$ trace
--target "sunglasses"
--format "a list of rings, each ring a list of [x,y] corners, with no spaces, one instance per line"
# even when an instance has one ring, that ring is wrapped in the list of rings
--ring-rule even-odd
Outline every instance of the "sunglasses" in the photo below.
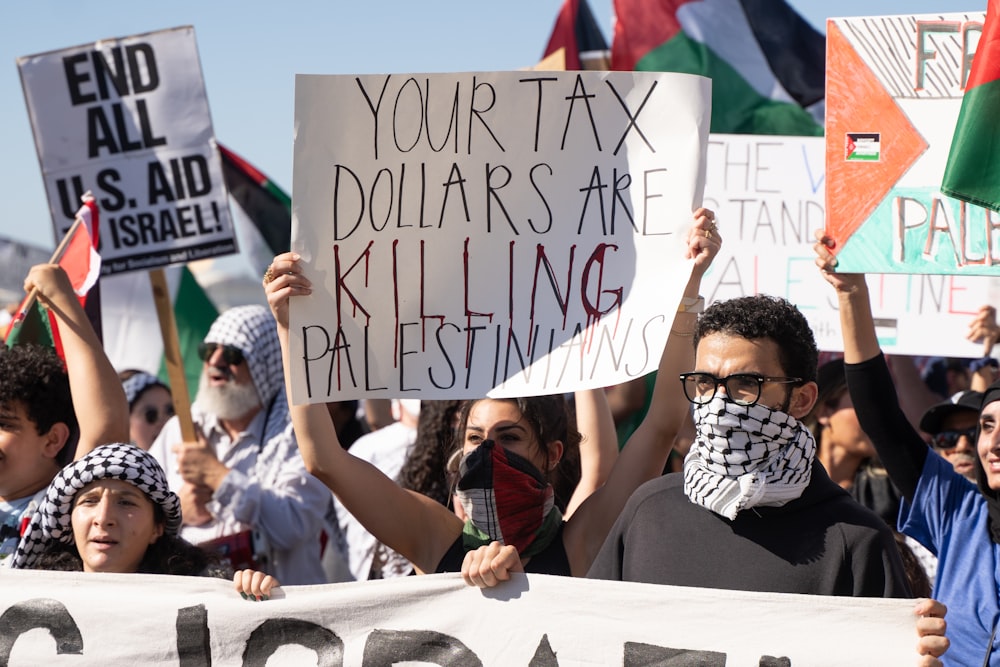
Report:
[[[152,407],[146,408],[143,412],[143,417],[146,423],[150,425],[156,424],[160,419],[161,414],[167,419],[175,415],[174,406],[170,405],[163,409],[162,413],[159,409]]]
[[[973,442],[976,434],[976,428],[974,427],[968,429],[956,431],[943,431],[933,435],[932,442],[935,448],[941,450],[949,450],[957,447],[958,440],[962,437],[967,437],[970,442]]]
[[[221,349],[223,361],[228,365],[233,366],[239,366],[245,359],[243,351],[236,346],[225,344],[201,342],[198,347],[198,356],[203,362],[207,362],[215,353],[217,349]]]

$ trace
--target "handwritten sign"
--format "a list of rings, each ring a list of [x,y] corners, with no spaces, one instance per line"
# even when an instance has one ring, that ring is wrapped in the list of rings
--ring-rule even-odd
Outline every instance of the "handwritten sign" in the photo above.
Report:
[[[101,212],[100,250],[103,274],[126,272],[233,253],[237,250],[221,168],[213,133],[193,27],[181,27],[18,58],[18,64],[57,239],[68,229],[80,204],[80,197],[87,189],[94,193]]]
[[[409,664],[444,665],[664,665],[826,667],[849,665],[905,665],[917,662],[913,600],[830,597],[757,593],[599,581],[556,576],[515,574],[510,582],[486,592],[465,585],[459,575],[434,575],[332,585],[287,587],[269,601],[251,604],[234,593],[231,582],[208,578],[3,570],[0,577],[0,663],[14,667],[43,664],[204,665],[370,665]],[[720,631],[720,618],[740,617]]]
[[[724,240],[721,252],[702,282],[703,295],[710,301],[761,293],[783,297],[795,303],[809,319],[821,351],[842,351],[842,340],[836,296],[815,265],[814,233],[825,226],[824,196],[828,181],[824,163],[824,138],[711,134],[708,147],[705,205],[717,212],[719,228]],[[965,340],[968,325],[981,305],[1000,303],[1000,280],[978,275],[876,274],[867,276],[881,347],[889,353],[919,355],[982,356],[982,346]]]
[[[1000,214],[947,197],[939,190],[971,62],[982,31],[984,12],[829,19],[827,25],[827,86],[826,137],[828,233],[836,239],[840,270],[881,273],[1000,275]]]
[[[691,213],[701,201],[711,82],[692,75],[628,72],[506,72],[416,75],[298,76],[296,80],[293,212],[293,248],[303,256],[314,294],[291,300],[293,402],[383,396],[460,397],[541,394],[608,385],[654,370],[691,267],[683,256]]]

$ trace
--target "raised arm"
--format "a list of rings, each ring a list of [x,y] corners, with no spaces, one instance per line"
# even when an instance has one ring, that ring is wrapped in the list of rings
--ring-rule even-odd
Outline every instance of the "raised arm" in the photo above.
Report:
[[[669,334],[661,356],[651,404],[646,416],[620,453],[606,483],[583,502],[564,527],[564,540],[573,576],[584,576],[629,497],[641,484],[662,474],[675,438],[689,414],[689,405],[683,394],[678,378],[679,373],[690,370],[694,362],[692,339],[697,309],[683,306],[674,316]],[[693,301],[698,298],[702,278],[722,244],[714,220],[714,212],[700,208],[688,233],[687,258],[693,259],[692,272],[684,291],[684,299]]]
[[[903,413],[887,364],[879,346],[870,304],[870,298],[864,274],[835,273],[837,261],[827,244],[832,242],[819,230],[814,248],[817,254],[816,263],[825,279],[834,287],[838,300],[844,348],[844,358],[848,389],[861,426],[872,442],[891,479],[906,499],[912,500],[928,451],[926,444]]]
[[[581,472],[580,479],[568,503],[564,518],[569,518],[584,500],[605,483],[617,459],[619,450],[614,420],[603,388],[576,391],[574,397],[577,427],[583,438],[580,444],[580,462]]]
[[[340,446],[332,420],[324,404],[289,405],[300,454],[308,471],[322,481],[361,524],[381,542],[406,558],[421,572],[433,572],[441,558],[461,533],[463,524],[450,510],[429,498],[403,489],[374,466],[352,455]],[[277,329],[281,346],[287,395],[292,397],[289,355],[288,309],[290,297],[311,294],[311,283],[303,274],[298,254],[285,253],[275,257],[270,268],[274,279],[264,284],[267,299],[277,322]]]
[[[41,264],[32,267],[24,283],[25,290],[37,289],[38,298],[56,317],[65,357],[74,410],[80,427],[80,437],[75,457],[79,459],[100,445],[117,442],[129,442],[129,415],[127,402],[122,385],[82,307],[64,270],[56,264]]]

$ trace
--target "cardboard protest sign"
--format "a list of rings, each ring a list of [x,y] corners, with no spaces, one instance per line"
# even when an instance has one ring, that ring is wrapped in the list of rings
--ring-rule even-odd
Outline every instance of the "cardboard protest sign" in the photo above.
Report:
[[[829,19],[827,25],[826,149],[827,153],[827,231],[837,242],[838,270],[850,272],[1000,275],[1000,214],[947,197],[939,191],[969,69],[982,29],[984,12],[967,13]]]
[[[788,299],[799,307],[809,320],[821,350],[842,351],[842,339],[836,296],[815,265],[814,233],[825,226],[824,194],[828,181],[824,162],[825,138],[711,134],[708,147],[704,205],[715,210],[724,245],[702,282],[702,292],[708,302],[764,292]],[[975,275],[875,274],[867,276],[881,348],[890,353],[934,356],[981,357],[982,345],[965,340],[968,326],[981,305],[1000,303],[1000,279]]]
[[[18,65],[57,239],[63,237],[80,205],[80,197],[88,190],[93,192],[101,212],[102,274],[132,271],[234,253],[237,248],[192,26],[115,39],[18,58]]]
[[[314,294],[291,300],[293,402],[370,397],[418,396],[428,398],[544,394],[612,384],[654,371],[691,267],[684,258],[686,234],[694,207],[701,202],[710,102],[710,81],[691,75],[638,72],[505,72],[414,75],[298,76],[296,82],[292,248],[301,254]]]
[[[465,585],[459,575],[433,575],[331,585],[287,587],[267,602],[249,603],[235,593],[231,582],[208,578],[0,570],[0,663],[14,667],[44,664],[157,665],[378,665],[401,664],[454,665],[663,665],[829,667],[848,665],[905,665],[917,662],[913,600],[834,597],[755,593],[589,580],[567,577],[514,574],[511,581],[487,591]]]

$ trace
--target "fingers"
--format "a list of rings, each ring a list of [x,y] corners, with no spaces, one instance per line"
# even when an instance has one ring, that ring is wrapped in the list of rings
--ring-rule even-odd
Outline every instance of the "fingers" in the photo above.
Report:
[[[696,259],[696,265],[703,265],[703,270],[707,269],[708,265],[718,252],[721,247],[722,241],[715,214],[712,210],[705,208],[699,208],[694,214],[694,223],[688,231],[686,257]]]
[[[462,577],[468,585],[486,588],[497,586],[501,582],[510,580],[510,572],[523,572],[523,566],[516,550],[513,546],[506,546],[495,541],[487,545],[467,553],[462,566]]]
[[[272,590],[281,584],[273,577],[263,572],[252,570],[238,570],[234,575],[234,586],[236,590],[245,599],[253,601],[262,601],[270,598]]]
[[[941,664],[932,659],[942,656],[951,644],[945,635],[947,627],[945,616],[948,608],[942,603],[933,599],[921,599],[914,608],[914,613],[917,617],[916,629],[919,638],[917,646],[918,654],[931,658],[920,663],[930,665]]]
[[[273,259],[264,274],[264,282],[265,288],[274,285],[278,289],[291,285],[306,288],[312,286],[310,282],[303,274],[300,262],[301,258],[297,253],[290,252],[278,255]]]
[[[834,270],[837,265],[837,260],[832,251],[836,246],[836,242],[821,229],[817,229],[814,235],[817,242],[814,244],[813,249],[817,256],[815,263],[822,271],[829,272]]]

